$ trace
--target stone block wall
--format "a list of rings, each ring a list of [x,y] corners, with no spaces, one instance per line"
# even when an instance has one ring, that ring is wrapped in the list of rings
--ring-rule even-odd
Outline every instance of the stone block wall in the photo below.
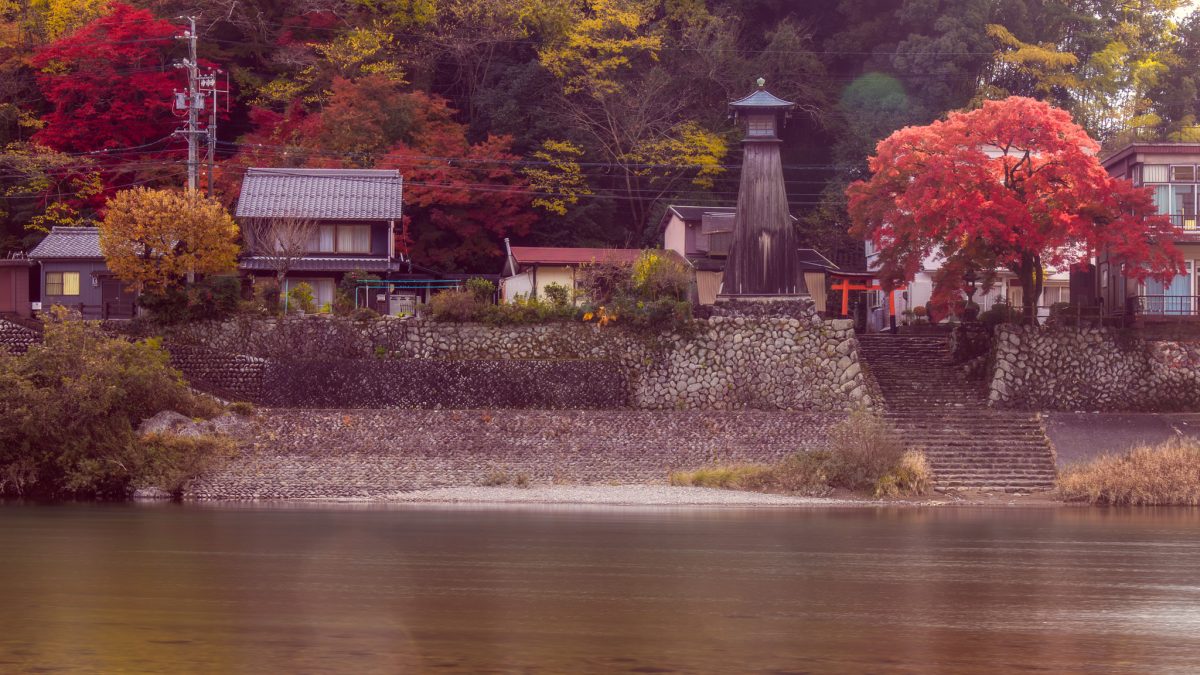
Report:
[[[231,430],[243,450],[233,461],[188,486],[188,499],[271,499],[376,497],[402,491],[483,484],[498,472],[528,478],[533,485],[637,483],[665,484],[672,471],[692,470],[715,464],[776,463],[798,452],[827,447],[829,428],[844,417],[837,415],[751,411],[744,412],[599,410],[320,410],[276,409],[260,412],[254,422]]]
[[[0,319],[0,350],[8,351],[17,354],[22,354],[32,345],[39,341],[40,337],[37,332],[16,323]]]
[[[573,323],[497,327],[478,324],[448,324],[425,320],[388,318],[362,322],[326,316],[309,316],[267,320],[242,318],[220,324],[196,324],[178,328],[168,335],[168,344],[198,346],[222,352],[248,355],[276,362],[344,360],[343,372],[326,371],[326,377],[349,383],[352,372],[365,372],[351,361],[380,359],[493,362],[491,373],[509,361],[598,361],[608,365],[587,368],[589,373],[612,371],[619,374],[628,406],[648,410],[735,410],[746,409],[839,412],[873,403],[858,361],[858,350],[851,322],[780,316],[733,317],[719,316],[697,320],[692,331],[648,336],[635,334],[618,327]],[[487,379],[488,368],[480,364],[457,381],[461,387],[495,392],[495,385]],[[599,400],[580,389],[582,408]],[[539,400],[561,400],[543,391]],[[552,386],[552,377],[531,380]],[[428,404],[449,407],[457,404],[432,401]],[[583,366],[571,365],[578,374]]]
[[[602,361],[564,360],[559,361],[529,360],[486,361],[407,359],[325,359],[317,361],[289,360],[270,360],[263,373],[262,390],[256,402],[273,407],[324,408],[475,409],[490,407],[517,409],[615,409],[629,406],[624,380],[612,362]]]
[[[176,344],[169,349],[172,365],[184,373],[191,384],[197,388],[231,400],[258,402],[262,401],[264,374],[269,363],[267,359],[194,346]]]
[[[1175,342],[1147,341],[1131,334],[1108,328],[1057,328],[1000,326],[996,332],[993,348],[989,398],[992,406],[1046,410],[1093,411],[1200,411],[1200,342]]]

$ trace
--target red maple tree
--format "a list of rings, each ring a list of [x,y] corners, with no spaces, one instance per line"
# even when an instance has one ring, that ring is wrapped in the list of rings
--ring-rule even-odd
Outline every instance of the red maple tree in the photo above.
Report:
[[[881,281],[886,288],[911,280],[931,254],[942,259],[942,268],[935,278],[934,306],[946,307],[966,288],[965,273],[972,270],[986,279],[998,268],[1014,273],[1023,288],[1025,321],[1033,324],[1047,268],[1062,269],[1087,262],[1095,252],[1106,249],[1111,256],[1125,260],[1127,273],[1134,277],[1169,279],[1183,269],[1182,257],[1172,242],[1173,227],[1167,218],[1156,214],[1149,190],[1109,176],[1098,160],[1099,145],[1063,110],[1029,98],[1015,97],[986,103],[979,109],[949,114],[948,119],[925,126],[903,128],[881,142],[869,162],[872,178],[852,184],[847,191],[853,232],[878,247]]]
[[[173,90],[181,86],[181,75],[172,68],[169,52],[174,48],[179,28],[145,10],[114,2],[105,15],[40,49],[31,61],[38,70],[37,82],[50,109],[41,117],[45,125],[34,137],[37,142],[60,151],[81,152],[112,148],[128,148],[143,145],[164,137],[174,130],[176,121],[172,112]]]

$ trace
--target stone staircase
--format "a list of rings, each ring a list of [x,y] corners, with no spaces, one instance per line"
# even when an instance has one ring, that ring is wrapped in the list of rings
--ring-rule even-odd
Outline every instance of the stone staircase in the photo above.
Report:
[[[900,336],[888,334],[859,335],[860,359],[877,383],[884,402],[885,415],[911,446],[923,449],[933,469],[937,490],[981,490],[1015,492],[1046,490],[1053,487],[1056,476],[1054,453],[1037,414],[990,409],[982,386],[968,380],[948,362],[946,338],[938,336]]]

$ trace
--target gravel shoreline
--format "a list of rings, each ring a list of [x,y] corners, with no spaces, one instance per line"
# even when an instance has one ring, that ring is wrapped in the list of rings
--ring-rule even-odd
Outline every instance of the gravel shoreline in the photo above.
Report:
[[[562,486],[512,487],[451,487],[396,493],[382,497],[379,501],[395,503],[515,504],[570,504],[636,506],[851,506],[879,503],[862,500],[808,497],[768,494],[708,488],[642,485],[592,486]]]

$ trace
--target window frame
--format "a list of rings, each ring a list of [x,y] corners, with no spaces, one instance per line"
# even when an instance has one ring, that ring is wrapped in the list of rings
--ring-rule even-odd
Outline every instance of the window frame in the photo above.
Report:
[[[776,122],[771,118],[764,115],[754,115],[749,117],[747,125],[747,135],[751,137],[771,137],[775,136],[776,130]]]
[[[65,297],[77,297],[82,295],[81,273],[77,271],[56,271],[52,272],[48,271],[45,276],[46,295],[50,296]],[[75,280],[75,293],[67,293],[67,280],[68,276],[73,276]],[[57,280],[52,280],[52,277],[57,277]],[[57,288],[57,292],[50,289]]]
[[[315,234],[310,239],[309,254],[371,255],[372,250],[373,228],[371,224],[354,223],[356,224],[330,224],[317,226]],[[365,250],[355,250],[352,245],[348,248],[343,248],[341,244],[343,236],[347,236],[352,243],[354,239],[353,234],[344,235],[344,231],[352,231],[360,228],[365,230]],[[329,247],[325,248],[322,244],[328,233]],[[311,244],[316,241],[315,247]]]

